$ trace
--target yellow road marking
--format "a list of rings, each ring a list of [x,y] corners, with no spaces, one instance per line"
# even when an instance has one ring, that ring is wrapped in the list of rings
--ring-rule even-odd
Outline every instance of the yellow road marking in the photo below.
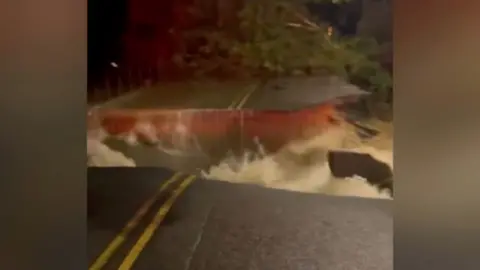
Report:
[[[147,227],[138,240],[132,248],[119,267],[118,270],[129,270],[133,265],[145,247],[153,236],[156,230],[161,223],[164,219],[166,215],[170,210],[176,200],[179,196],[194,180],[197,176],[191,175],[184,180],[173,192],[172,196],[162,205],[154,217],[151,223]]]
[[[244,94],[237,96],[233,101],[228,107],[228,109],[241,109],[251,95],[257,88],[256,84],[255,86],[253,86]]]
[[[232,102],[227,108],[228,109],[233,109],[235,108],[237,103],[240,101],[243,96],[243,92],[242,95],[240,95],[236,96]]]
[[[108,263],[109,259],[113,256],[116,251],[123,243],[126,239],[129,234],[134,230],[141,220],[159,197],[171,184],[178,180],[181,175],[180,173],[175,173],[171,178],[162,184],[157,192],[149,200],[144,203],[141,207],[135,214],[128,222],[122,230],[110,243],[107,247],[100,255],[90,267],[89,270],[100,270]]]
[[[257,88],[258,87],[252,87],[240,101],[235,108],[236,109],[241,109],[246,103],[250,97]]]

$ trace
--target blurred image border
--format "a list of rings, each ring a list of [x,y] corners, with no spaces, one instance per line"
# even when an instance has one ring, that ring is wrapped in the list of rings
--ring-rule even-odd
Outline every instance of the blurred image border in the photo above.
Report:
[[[2,133],[1,153],[5,156],[2,171],[3,223],[5,236],[0,245],[0,269],[86,269],[86,183],[87,173],[85,152],[87,65],[87,1],[29,1],[4,3],[0,11],[6,27],[0,48],[3,56],[0,70]],[[394,27],[395,177],[395,269],[478,269],[477,246],[480,239],[480,215],[477,207],[480,201],[477,190],[480,127],[478,123],[479,78],[475,73],[479,58],[480,39],[476,33],[480,20],[480,2],[472,0],[447,1],[423,1],[403,0],[394,2]]]

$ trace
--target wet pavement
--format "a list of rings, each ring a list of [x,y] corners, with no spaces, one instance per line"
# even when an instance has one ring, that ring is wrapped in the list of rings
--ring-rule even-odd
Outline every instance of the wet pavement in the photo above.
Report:
[[[393,269],[393,217],[391,201],[333,197],[311,194],[303,194],[252,186],[197,179],[179,197],[163,221],[141,251],[137,253],[133,261],[125,259],[142,236],[166,197],[160,197],[143,219],[110,258],[103,269],[168,270],[187,269],[191,270],[256,269],[268,270],[295,269],[338,269],[381,270]],[[88,252],[91,264],[114,238],[147,198],[151,197],[165,181],[173,175],[173,171],[157,168],[89,168],[89,189]],[[120,268],[121,263],[132,264],[132,268]]]
[[[156,109],[189,109],[193,108],[198,109],[219,109],[234,108],[236,104],[240,103],[243,97],[260,85],[260,81],[255,80],[223,81],[200,81],[195,81],[164,83],[158,86],[141,89],[108,102],[101,106],[105,109]]]

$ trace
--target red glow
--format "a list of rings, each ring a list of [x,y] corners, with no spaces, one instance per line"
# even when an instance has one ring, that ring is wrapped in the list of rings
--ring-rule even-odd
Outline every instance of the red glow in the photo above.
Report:
[[[129,0],[129,15],[127,31],[124,38],[125,42],[125,53],[126,61],[128,66],[143,70],[169,70],[173,56],[182,45],[181,32],[195,24],[195,19],[189,11],[192,0],[165,0],[161,1],[151,0]]]

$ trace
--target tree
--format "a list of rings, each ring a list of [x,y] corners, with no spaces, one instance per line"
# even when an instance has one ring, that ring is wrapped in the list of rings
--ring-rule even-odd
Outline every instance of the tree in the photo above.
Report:
[[[391,75],[380,64],[377,58],[380,51],[377,42],[373,39],[354,37],[344,37],[337,35],[334,28],[311,15],[305,6],[307,2],[331,2],[335,4],[341,4],[349,0],[246,0],[245,4],[238,14],[240,23],[237,31],[224,31],[220,29],[198,29],[187,33],[187,38],[203,40],[199,51],[177,60],[181,64],[199,68],[201,74],[230,66],[240,67],[254,75],[262,74],[268,76],[291,75],[325,73],[332,74],[345,78],[375,93],[382,93],[388,91],[392,86]]]

